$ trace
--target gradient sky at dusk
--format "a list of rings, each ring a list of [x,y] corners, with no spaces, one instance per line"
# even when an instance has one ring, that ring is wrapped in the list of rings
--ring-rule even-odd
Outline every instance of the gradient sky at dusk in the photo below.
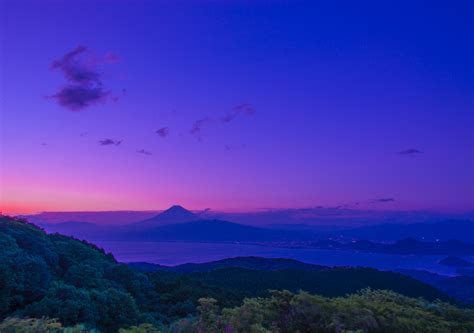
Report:
[[[474,34],[472,1],[213,1],[2,1],[0,5],[1,66],[0,81],[0,211],[22,213],[47,210],[131,210],[162,209],[177,202],[191,209],[248,210],[267,208],[330,206],[359,203],[374,209],[465,211],[474,209]],[[87,97],[67,94],[71,86],[95,97],[98,103],[77,108],[72,103]],[[74,50],[83,50],[68,60],[64,56]]]

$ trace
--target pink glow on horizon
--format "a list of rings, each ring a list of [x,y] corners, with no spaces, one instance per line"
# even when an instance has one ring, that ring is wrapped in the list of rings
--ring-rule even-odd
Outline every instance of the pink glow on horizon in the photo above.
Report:
[[[265,6],[248,0],[189,5],[148,1],[145,7],[121,0],[112,6],[107,2],[38,2],[6,1],[7,14],[2,21],[2,43],[9,48],[1,56],[3,86],[0,107],[0,210],[11,215],[47,211],[163,210],[176,203],[192,210],[210,209],[229,212],[257,211],[262,208],[331,207],[348,205],[352,209],[461,212],[474,210],[474,129],[472,97],[472,52],[472,30],[466,20],[459,20],[460,5],[442,7],[413,4],[398,7],[404,18],[404,27],[399,27],[399,15],[387,15],[381,20],[379,5],[363,4],[339,6],[330,2],[289,5],[277,2]],[[64,85],[83,88],[85,94],[63,89]],[[367,26],[377,27],[377,33],[367,35]],[[107,103],[95,103],[112,91]],[[44,99],[62,92],[61,99]],[[372,203],[381,198],[395,198],[391,201]],[[58,59],[55,71],[50,70],[51,63]],[[88,13],[86,18],[70,12]],[[75,51],[78,57],[65,57]]]

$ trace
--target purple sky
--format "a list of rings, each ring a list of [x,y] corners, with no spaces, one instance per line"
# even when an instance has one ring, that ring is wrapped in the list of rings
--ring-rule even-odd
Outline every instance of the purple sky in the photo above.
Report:
[[[130,210],[163,209],[177,202],[191,209],[213,208],[218,210],[239,211],[258,209],[349,205],[353,208],[452,211],[460,212],[474,209],[474,34],[472,1],[429,2],[413,1],[366,2],[262,1],[45,1],[6,1],[0,3],[1,70],[0,75],[0,211],[22,213],[46,210]]]

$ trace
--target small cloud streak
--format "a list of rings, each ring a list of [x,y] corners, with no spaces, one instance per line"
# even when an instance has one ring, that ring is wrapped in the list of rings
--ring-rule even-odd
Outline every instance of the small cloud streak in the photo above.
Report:
[[[112,145],[118,146],[123,142],[120,140],[116,140],[108,138],[104,139],[99,141],[99,145],[103,146],[107,146]]]
[[[248,103],[243,103],[236,106],[229,112],[222,117],[216,119],[208,117],[195,121],[190,131],[191,135],[195,136],[200,142],[202,139],[202,128],[212,123],[228,123],[232,121],[237,117],[241,115],[250,116],[254,115],[256,112],[254,108]]]
[[[164,138],[168,136],[169,134],[169,129],[168,127],[164,127],[159,129],[155,132],[161,137]]]
[[[53,70],[58,70],[62,72],[68,83],[62,87],[53,95],[48,97],[54,99],[60,105],[72,111],[81,111],[86,108],[93,105],[106,102],[107,98],[110,96],[111,92],[104,89],[100,73],[96,70],[97,63],[112,63],[118,61],[119,58],[115,55],[109,53],[102,59],[97,60],[90,58],[86,61],[82,58],[88,51],[87,47],[80,45],[75,48],[71,51],[67,53],[60,59],[53,61],[50,67]]]
[[[148,151],[144,149],[139,149],[141,150],[137,150],[137,153],[145,155],[152,155],[152,152]]]
[[[202,127],[213,122],[213,120],[212,119],[207,117],[208,118],[205,118],[195,121],[190,131],[191,135],[195,136],[200,142],[202,139]]]
[[[377,198],[379,199],[374,199],[373,202],[376,203],[382,203],[393,202],[396,200],[393,198]]]
[[[242,115],[251,116],[255,114],[256,112],[250,104],[246,103],[243,103],[234,107],[232,111],[228,113],[223,117],[221,119],[222,122],[227,123],[235,119],[237,116]]]
[[[422,154],[423,152],[417,149],[411,148],[412,149],[402,150],[404,151],[399,151],[398,154],[403,155],[413,156],[415,155]]]

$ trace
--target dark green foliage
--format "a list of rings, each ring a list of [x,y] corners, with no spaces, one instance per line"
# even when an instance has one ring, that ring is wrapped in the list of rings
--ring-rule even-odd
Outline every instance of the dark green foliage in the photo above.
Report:
[[[105,333],[126,332],[152,332],[161,329],[166,332],[220,332],[230,327],[236,332],[311,332],[316,329],[325,332],[341,332],[345,330],[381,331],[388,332],[409,332],[414,327],[420,328],[430,320],[441,328],[460,332],[472,322],[472,313],[444,303],[429,303],[394,294],[366,292],[345,298],[328,299],[322,296],[342,296],[367,287],[378,289],[390,289],[405,295],[425,298],[431,301],[437,298],[446,299],[443,294],[424,284],[398,274],[358,268],[287,270],[277,270],[274,262],[269,266],[276,271],[238,268],[228,268],[196,273],[178,273],[168,272],[140,273],[125,265],[117,263],[111,255],[91,244],[58,234],[48,235],[39,228],[24,221],[0,216],[0,321],[10,316],[0,326],[0,331],[37,332],[82,332],[96,328]],[[269,269],[268,261],[253,258],[251,264],[253,268],[261,261],[264,269]],[[11,316],[55,319],[59,321],[15,319]],[[290,293],[301,289],[322,295],[313,296],[303,293],[296,295]],[[273,292],[270,298],[248,298],[270,296],[268,289],[288,289],[288,292]],[[240,258],[239,265],[249,265]],[[288,262],[279,262],[277,266],[288,265]],[[218,306],[229,308],[221,312]],[[408,315],[412,310],[416,315]]]
[[[437,332],[441,333],[470,332],[474,329],[474,312],[470,310],[461,310],[447,304],[437,302],[431,303],[426,301],[409,298],[390,291],[374,291],[368,289],[342,298],[326,298],[302,292],[295,294],[288,291],[273,291],[270,298],[259,298],[245,299],[241,306],[230,309],[219,310],[214,299],[200,299],[199,318],[182,328],[173,330],[175,332],[236,332],[249,333],[272,332],[329,332],[391,332],[396,333]]]
[[[100,292],[94,291],[92,294],[92,298],[98,309],[98,315],[97,326],[100,328],[107,328],[108,331],[117,332],[119,328],[132,326],[138,323],[139,317],[139,310],[134,300],[130,294],[113,288]]]
[[[57,263],[58,258],[54,250],[54,246],[47,236],[39,229],[34,226],[20,221],[9,220],[7,224],[4,218],[0,216],[0,316],[3,316],[20,308],[25,304],[29,303],[41,298],[46,292],[52,278],[49,266]]]
[[[156,291],[161,294],[161,303],[167,304],[160,310],[173,319],[194,313],[198,299],[204,297],[211,297],[217,300],[221,306],[226,307],[238,306],[245,297],[268,296],[268,289],[280,290],[285,289],[295,292],[299,290],[303,290],[329,297],[340,296],[369,287],[375,289],[389,289],[407,296],[416,297],[423,297],[429,300],[441,299],[449,300],[446,296],[434,288],[400,274],[395,274],[391,272],[383,272],[367,268],[340,268],[311,271],[284,270],[280,271],[262,271],[237,268],[228,268],[209,272],[182,274],[167,272],[149,273],[150,278],[156,287]]]
[[[0,332],[5,333],[99,333],[96,330],[87,328],[82,325],[76,325],[73,327],[64,327],[61,323],[56,320],[46,319],[38,319],[32,318],[28,319],[8,318],[0,323]]]
[[[160,332],[156,327],[151,324],[147,323],[136,326],[129,327],[128,329],[123,329],[123,328],[119,330],[119,333],[160,333]]]
[[[91,298],[90,292],[84,289],[80,289],[73,286],[59,282],[53,284],[44,298],[37,302],[30,304],[22,311],[25,315],[38,318],[46,317],[53,318],[57,318],[64,324],[69,326],[78,323],[93,324],[98,320],[99,316],[96,305]]]
[[[157,297],[146,275],[136,272],[125,265],[118,264],[114,258],[92,244],[56,234],[48,235],[35,226],[26,222],[1,216],[0,221],[0,320],[11,314],[23,316],[58,318],[62,324],[69,326],[81,323],[98,328],[106,332],[115,332],[120,328],[138,324],[143,312],[149,319],[151,305],[157,303]],[[161,314],[157,314],[150,319],[161,318]]]
[[[103,272],[99,269],[93,267],[87,264],[80,264],[72,266],[68,269],[62,279],[67,283],[79,288],[92,288],[92,289],[104,287]]]

